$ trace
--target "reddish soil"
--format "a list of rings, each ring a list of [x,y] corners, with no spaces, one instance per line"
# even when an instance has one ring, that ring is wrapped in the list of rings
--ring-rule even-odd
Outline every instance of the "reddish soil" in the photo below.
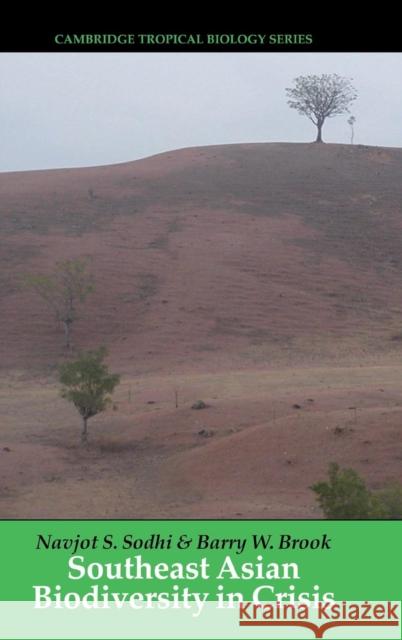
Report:
[[[402,244],[399,237],[402,224],[402,150],[340,145],[255,144],[186,149],[112,167],[0,174],[1,363],[0,517],[320,517],[309,485],[324,476],[330,460],[356,468],[374,489],[392,481],[401,481],[399,440],[402,337]],[[111,368],[122,373],[122,382],[115,395],[115,407],[90,421],[91,441],[88,450],[79,447],[79,419],[74,409],[58,397],[55,366],[65,359],[61,329],[39,298],[19,286],[24,273],[50,273],[58,260],[89,255],[97,286],[73,327],[74,351],[107,344]],[[204,399],[211,407],[198,412],[189,408],[196,399]],[[174,390],[179,389],[179,408],[174,407]]]

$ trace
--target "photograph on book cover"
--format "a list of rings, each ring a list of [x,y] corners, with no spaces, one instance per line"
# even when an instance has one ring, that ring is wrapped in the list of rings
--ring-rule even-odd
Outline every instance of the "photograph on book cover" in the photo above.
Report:
[[[9,518],[400,518],[402,514],[400,427],[402,407],[402,132],[399,125],[401,53],[221,52],[0,53],[2,143],[0,151],[1,361],[0,518]]]

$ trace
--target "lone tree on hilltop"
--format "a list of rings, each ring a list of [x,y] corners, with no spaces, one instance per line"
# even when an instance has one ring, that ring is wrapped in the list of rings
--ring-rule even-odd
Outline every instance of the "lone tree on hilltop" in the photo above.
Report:
[[[303,76],[299,76],[294,79],[294,87],[286,89],[289,107],[297,110],[299,114],[307,116],[317,128],[317,136],[315,142],[322,142],[322,128],[326,119],[349,112],[349,106],[357,98],[357,93],[351,82],[348,78],[342,77],[336,74],[322,74],[321,76],[313,75]]]
[[[88,438],[87,425],[88,419],[105,410],[111,400],[110,395],[120,381],[120,376],[109,372],[107,366],[103,361],[107,354],[106,347],[101,347],[97,350],[85,352],[76,360],[60,365],[59,370],[59,379],[62,385],[60,393],[62,397],[73,403],[82,417],[83,427],[81,435],[81,443],[86,443]]]
[[[85,301],[87,297],[94,289],[94,283],[93,276],[87,272],[88,262],[86,258],[61,261],[57,263],[53,275],[29,275],[24,278],[25,286],[35,291],[55,314],[57,320],[64,326],[65,348],[69,349],[71,345],[71,328],[77,317],[77,306]]]

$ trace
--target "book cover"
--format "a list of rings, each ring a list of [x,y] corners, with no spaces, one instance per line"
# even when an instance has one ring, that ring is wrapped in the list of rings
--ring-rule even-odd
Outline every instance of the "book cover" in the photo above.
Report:
[[[369,32],[333,31],[288,24],[234,28],[163,26],[135,22],[94,29],[59,28],[3,32],[0,58],[2,141],[0,156],[1,353],[0,538],[2,543],[1,638],[347,638],[400,638],[402,478],[399,440],[401,401],[402,138],[399,125],[401,56],[397,40],[374,41]]]

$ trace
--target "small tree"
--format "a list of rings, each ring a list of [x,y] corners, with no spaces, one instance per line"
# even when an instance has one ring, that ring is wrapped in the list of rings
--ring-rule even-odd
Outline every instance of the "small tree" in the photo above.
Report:
[[[354,125],[356,121],[356,120],[355,116],[351,115],[347,121],[351,128],[351,138],[350,142],[353,146],[354,136]]]
[[[311,488],[317,495],[317,500],[326,518],[343,519],[362,519],[372,517],[373,506],[372,495],[366,486],[364,482],[353,469],[346,468],[341,470],[337,463],[331,463],[329,467],[329,481],[320,482],[315,484]]]
[[[97,350],[84,353],[77,359],[71,362],[63,363],[59,368],[59,380],[63,386],[60,392],[62,397],[73,403],[82,417],[83,427],[81,438],[83,444],[87,442],[87,420],[103,411],[111,401],[110,395],[120,380],[120,376],[109,372],[107,366],[103,361],[107,353],[106,347],[102,347]]]
[[[53,275],[29,275],[24,278],[25,286],[35,291],[55,314],[57,320],[64,326],[65,348],[69,349],[71,345],[71,328],[77,317],[77,306],[85,301],[87,297],[94,289],[93,277],[87,273],[88,259],[75,259],[58,262]]]
[[[357,98],[357,93],[350,80],[335,74],[324,74],[320,76],[315,75],[299,76],[294,79],[294,88],[286,88],[290,108],[296,109],[300,115],[306,115],[317,128],[317,136],[315,142],[322,142],[322,128],[326,119],[349,111],[349,106]]]

